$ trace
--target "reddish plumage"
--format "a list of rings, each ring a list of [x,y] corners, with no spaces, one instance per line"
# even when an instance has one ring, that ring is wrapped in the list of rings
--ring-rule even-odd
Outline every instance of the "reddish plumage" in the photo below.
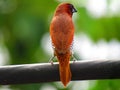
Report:
[[[74,26],[72,20],[72,16],[75,11],[76,13],[76,10],[72,4],[68,3],[63,3],[59,5],[57,6],[59,7],[57,7],[54,15],[50,25],[50,34],[52,42],[54,49],[54,55],[57,56],[59,63],[60,79],[64,85],[65,87],[71,79],[71,72],[69,62],[72,52],[71,54],[71,46],[73,41],[74,33]]]

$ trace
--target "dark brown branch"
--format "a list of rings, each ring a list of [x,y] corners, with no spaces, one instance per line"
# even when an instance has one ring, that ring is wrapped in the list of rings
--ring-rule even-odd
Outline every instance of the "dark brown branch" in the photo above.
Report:
[[[19,65],[1,66],[0,69],[0,83],[1,85],[16,84],[22,84],[35,83],[50,82],[59,81],[59,73],[58,64],[56,63],[55,62],[53,66],[49,63],[44,63],[40,64],[33,64]],[[107,79],[120,79],[120,60],[105,60],[107,61],[100,60],[88,61],[90,60],[86,60],[77,62],[73,63],[72,61],[71,66],[72,76],[72,80],[90,80]]]

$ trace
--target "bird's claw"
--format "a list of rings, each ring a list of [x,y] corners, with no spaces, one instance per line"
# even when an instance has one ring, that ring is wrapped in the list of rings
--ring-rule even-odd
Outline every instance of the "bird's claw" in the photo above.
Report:
[[[49,61],[49,64],[50,62],[52,66],[53,64],[53,60],[55,56],[52,56]]]
[[[77,60],[76,58],[72,53],[72,58],[74,64]]]

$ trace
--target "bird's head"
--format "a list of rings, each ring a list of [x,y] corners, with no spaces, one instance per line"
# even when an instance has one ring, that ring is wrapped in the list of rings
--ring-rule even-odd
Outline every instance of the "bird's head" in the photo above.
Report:
[[[71,17],[73,14],[73,13],[77,12],[77,11],[72,4],[68,3],[61,3],[63,4],[59,4],[56,10],[55,14],[62,14],[66,13],[70,15]]]

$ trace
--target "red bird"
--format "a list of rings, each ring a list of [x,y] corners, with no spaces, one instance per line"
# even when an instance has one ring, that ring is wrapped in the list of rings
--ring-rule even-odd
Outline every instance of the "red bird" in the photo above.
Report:
[[[73,5],[69,3],[63,3],[59,5],[57,6],[59,7],[57,7],[52,20],[50,26],[50,34],[53,46],[54,52],[54,56],[57,56],[58,62],[59,60],[59,65],[60,79],[64,85],[65,87],[71,79],[71,73],[70,66],[69,62],[72,54],[71,49],[72,44],[74,35],[74,25],[72,20],[72,16],[74,12],[77,12]]]

